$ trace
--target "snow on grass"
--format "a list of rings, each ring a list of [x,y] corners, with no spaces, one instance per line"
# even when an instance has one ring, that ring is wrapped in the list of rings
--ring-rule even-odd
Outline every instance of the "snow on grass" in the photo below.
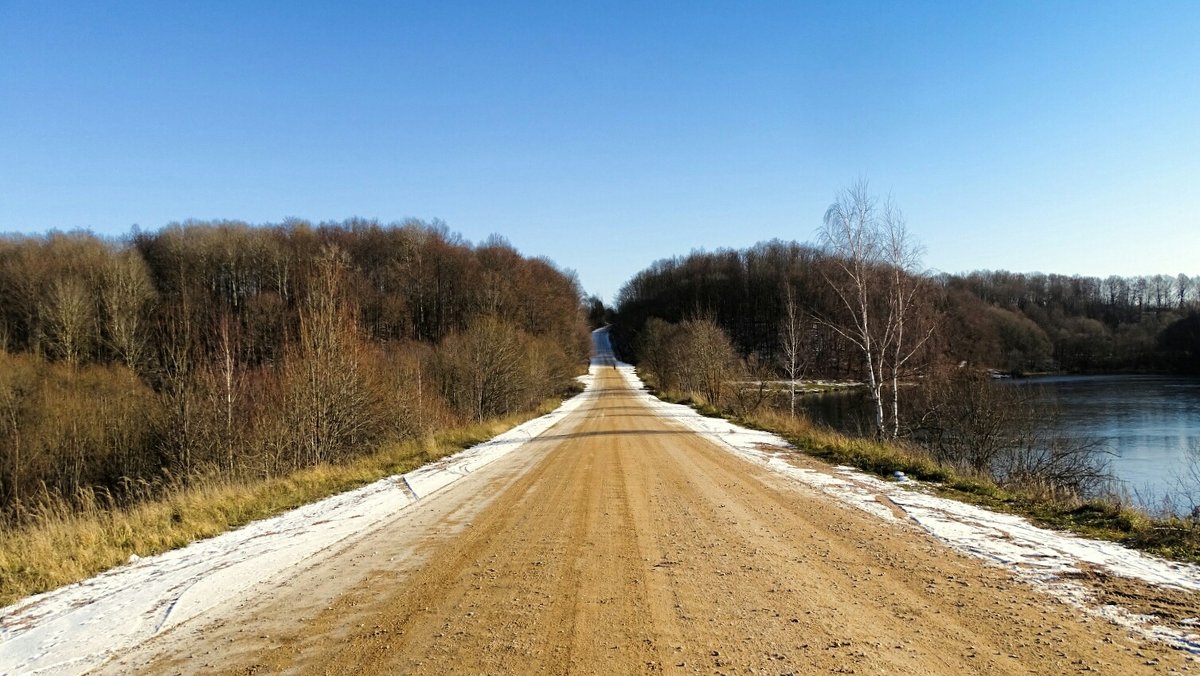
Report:
[[[620,364],[618,368],[630,386],[641,391],[641,399],[661,416],[672,419],[757,464],[881,518],[915,525],[954,549],[1010,569],[1059,598],[1089,612],[1196,654],[1200,654],[1200,635],[1155,624],[1153,616],[1137,615],[1119,607],[1091,602],[1092,596],[1084,586],[1064,576],[1098,570],[1155,585],[1200,592],[1200,566],[1167,561],[1109,542],[1088,539],[1035,526],[1023,517],[1003,514],[927,493],[919,481],[889,482],[842,465],[833,469],[833,474],[797,467],[786,460],[793,452],[788,441],[772,433],[743,428],[723,419],[706,417],[687,406],[664,402],[649,394],[632,366]],[[893,503],[907,518],[901,521],[887,503]]]
[[[0,611],[0,671],[26,673],[76,673],[95,667],[110,656],[242,592],[277,573],[312,557],[333,543],[373,525],[411,502],[391,478],[363,487],[162,555],[145,558],[62,589],[33,596]]]
[[[0,673],[83,673],[159,633],[243,593],[264,581],[287,579],[302,564],[310,565],[333,552],[337,542],[373,531],[403,509],[505,455],[554,425],[594,395],[591,375],[580,377],[586,392],[567,401],[551,413],[529,421],[486,442],[402,476],[394,476],[161,555],[144,558],[76,584],[27,598],[0,611]]]

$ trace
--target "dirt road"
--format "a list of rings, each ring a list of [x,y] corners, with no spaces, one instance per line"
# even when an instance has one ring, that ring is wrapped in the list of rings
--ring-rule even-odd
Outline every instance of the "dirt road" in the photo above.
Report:
[[[494,673],[1062,673],[1091,670],[1123,674],[1193,667],[1186,654],[1130,636],[1125,630],[1082,614],[1012,579],[1008,573],[960,556],[912,529],[883,521],[785,481],[658,416],[635,399],[615,369],[602,368],[592,401],[533,443],[400,514],[392,524],[358,540],[336,556],[282,584],[176,628],[105,668],[110,672]]]

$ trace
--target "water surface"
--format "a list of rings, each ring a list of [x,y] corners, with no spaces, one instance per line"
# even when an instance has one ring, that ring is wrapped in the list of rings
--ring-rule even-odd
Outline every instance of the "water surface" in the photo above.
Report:
[[[1098,375],[1094,376],[1052,376],[1013,380],[1013,386],[1037,386],[1061,408],[1062,433],[1075,437],[1090,437],[1100,440],[1109,453],[1113,472],[1140,501],[1154,507],[1163,496],[1180,490],[1193,491],[1200,500],[1200,456],[1193,461],[1193,454],[1200,454],[1200,379],[1177,376],[1149,375]]]
[[[1069,437],[1096,440],[1107,454],[1111,470],[1132,498],[1150,508],[1160,507],[1163,496],[1193,492],[1195,504],[1200,504],[1200,379],[1180,376],[1152,375],[1091,375],[1087,376],[1051,376],[995,381],[997,387],[1035,387],[1045,397],[1047,406],[1056,405],[1061,413],[1061,433]],[[869,432],[871,426],[867,404],[861,391],[804,396],[802,405],[810,417],[845,432],[859,434]],[[1182,506],[1190,508],[1192,504],[1185,498]]]

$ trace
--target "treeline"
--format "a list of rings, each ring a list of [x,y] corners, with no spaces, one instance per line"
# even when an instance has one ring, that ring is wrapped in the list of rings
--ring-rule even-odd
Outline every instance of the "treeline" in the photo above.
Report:
[[[774,240],[740,251],[694,252],[687,256],[661,260],[634,275],[620,290],[615,301],[614,333],[617,347],[625,358],[635,362],[647,322],[653,317],[675,325],[687,319],[705,319],[713,321],[727,334],[738,352],[745,356],[753,354],[775,363],[783,353],[780,337],[781,322],[787,314],[786,291],[789,285],[808,318],[815,312],[834,313],[837,301],[823,275],[832,274],[831,260],[818,249],[808,245]],[[806,348],[812,363],[828,374],[856,372],[855,354],[832,328],[815,321],[806,321]]]
[[[926,363],[966,361],[977,366],[1017,372],[1043,371],[1148,370],[1200,371],[1200,350],[1193,337],[1200,333],[1200,279],[1183,275],[1103,278],[999,272],[977,272],[964,275],[942,274],[924,278],[920,286],[938,326],[917,360]],[[655,317],[671,323],[697,318],[713,319],[729,336],[738,352],[778,364],[784,356],[780,327],[787,315],[786,291],[790,287],[805,316],[804,339],[810,361],[808,374],[859,378],[862,370],[856,350],[825,319],[845,311],[829,280],[839,275],[839,261],[815,246],[773,240],[744,250],[703,251],[657,262],[628,281],[617,296],[615,335],[630,360],[649,319]]]
[[[530,408],[545,398],[566,390],[585,362],[589,345],[581,292],[576,278],[544,259],[525,258],[500,238],[472,246],[439,224],[351,221],[313,225],[298,220],[256,228],[239,222],[186,222],[112,241],[81,233],[0,237],[0,515],[16,523],[47,501],[101,496],[118,504],[153,495],[201,476],[267,477],[368,452],[387,439],[422,435],[442,427]]]
[[[1011,371],[1067,370],[1072,371],[1155,370],[1195,371],[1200,366],[1182,353],[1195,347],[1174,338],[1183,326],[1196,322],[1195,314],[1200,307],[1200,279],[1183,274],[1107,278],[984,271],[962,275],[940,275],[934,279],[944,292],[948,354]]]

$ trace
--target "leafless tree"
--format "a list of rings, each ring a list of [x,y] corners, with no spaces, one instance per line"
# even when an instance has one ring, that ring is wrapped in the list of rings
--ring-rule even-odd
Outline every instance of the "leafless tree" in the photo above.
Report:
[[[58,354],[67,363],[74,366],[79,364],[90,344],[95,329],[95,314],[92,299],[82,281],[74,277],[57,278],[52,282],[47,300],[47,312],[51,340]]]
[[[798,305],[794,288],[791,283],[786,283],[784,294],[784,314],[780,329],[780,340],[783,353],[783,367],[789,381],[789,410],[791,417],[795,416],[796,397],[798,382],[803,376],[806,364],[807,348],[804,344],[804,315]]]
[[[881,207],[870,193],[866,181],[860,181],[840,193],[825,215],[819,237],[832,259],[832,272],[824,276],[836,295],[842,310],[840,319],[821,317],[817,318],[854,345],[861,355],[868,396],[873,408],[874,427],[877,435],[898,434],[899,426],[897,386],[901,371],[924,342],[929,333],[912,340],[911,324],[920,283],[915,273],[921,250],[909,236],[901,213],[889,200]],[[892,430],[887,430],[884,408],[883,387],[889,379],[893,383]]]
[[[684,367],[686,388],[704,396],[709,403],[716,405],[721,403],[726,386],[737,374],[737,355],[728,337],[715,321],[706,319],[684,321],[682,325],[684,344]]]
[[[892,437],[898,437],[900,432],[899,381],[906,367],[930,337],[934,329],[932,325],[920,329],[916,324],[916,304],[924,285],[919,267],[923,247],[909,236],[903,214],[890,200],[883,207],[883,261],[887,267],[890,284],[888,291],[888,324],[884,342],[890,341],[890,372],[892,403]]]
[[[1151,292],[1154,298],[1155,308],[1160,309],[1166,307],[1166,302],[1169,298],[1171,294],[1171,285],[1173,280],[1168,276],[1161,274],[1155,274],[1150,280]]]
[[[637,349],[639,368],[652,376],[656,387],[664,391],[672,391],[679,388],[678,370],[680,346],[677,337],[679,332],[677,326],[653,316],[645,324],[638,339]]]
[[[215,430],[220,453],[219,462],[223,463],[226,470],[232,474],[236,466],[236,457],[240,444],[236,414],[239,407],[245,373],[238,357],[238,339],[237,330],[229,313],[225,311],[217,321],[216,351],[207,375],[212,385],[210,392],[212,407],[219,418]]]
[[[647,323],[639,342],[639,368],[651,375],[655,384],[660,390],[703,397],[710,404],[721,406],[731,382],[744,375],[744,369],[728,336],[716,322],[710,319],[692,319],[673,324],[656,319]]]
[[[526,336],[508,322],[496,317],[484,317],[471,323],[464,331],[454,333],[446,337],[438,351],[437,369],[442,392],[458,411],[480,422],[490,416],[507,414],[519,407],[525,400],[527,387],[528,370],[524,368]]]
[[[820,235],[822,242],[833,258],[837,271],[825,277],[846,312],[841,322],[822,317],[821,321],[856,346],[861,353],[868,395],[873,408],[874,427],[881,436],[884,429],[883,405],[881,390],[883,382],[883,346],[879,345],[876,325],[880,320],[874,315],[880,258],[878,218],[875,199],[869,195],[867,184],[862,180],[839,194],[837,200],[827,209]]]
[[[1104,451],[1097,440],[1069,438],[1059,432],[1060,412],[1031,386],[994,383],[985,375],[965,369],[951,369],[931,376],[924,381],[916,397],[912,429],[914,438],[926,448],[937,461],[978,475],[990,477],[1003,485],[1025,487],[1059,497],[1076,497],[1096,494],[1111,478]]]
[[[368,443],[376,437],[382,427],[381,399],[366,362],[366,346],[353,319],[355,309],[345,292],[345,278],[348,272],[348,259],[343,251],[332,245],[324,249],[316,262],[308,294],[300,311],[299,339],[287,356],[284,371],[285,402],[291,416],[296,439],[295,463],[299,467],[339,460],[356,445]]]
[[[162,437],[167,468],[185,480],[192,476],[199,447],[198,420],[196,392],[194,327],[190,318],[185,312],[174,311],[162,319],[161,334],[156,341],[159,349],[158,361],[160,365],[159,384],[162,390],[164,410]]]
[[[5,241],[5,250],[0,252],[0,309],[7,318],[10,346],[15,350],[25,349],[40,354],[46,351],[43,287],[50,274],[48,258],[40,254],[41,244],[37,239],[13,242]]]
[[[136,371],[145,366],[146,350],[147,313],[155,296],[155,292],[145,262],[135,251],[125,250],[106,261],[102,274],[101,298],[108,344],[127,366]]]
[[[730,402],[729,406],[738,416],[748,416],[753,414],[761,408],[771,397],[771,386],[770,381],[775,377],[777,372],[769,362],[761,360],[757,354],[752,354],[740,364],[741,368],[743,381],[736,384],[728,398]]]
[[[22,472],[26,470],[27,459],[23,456],[23,420],[25,416],[23,401],[26,396],[27,385],[19,381],[21,373],[5,361],[0,361],[4,365],[4,369],[0,370],[0,459],[5,461],[4,476],[0,483],[0,504],[7,507],[21,502],[23,496],[22,485]],[[0,355],[0,360],[4,360],[4,355]]]

